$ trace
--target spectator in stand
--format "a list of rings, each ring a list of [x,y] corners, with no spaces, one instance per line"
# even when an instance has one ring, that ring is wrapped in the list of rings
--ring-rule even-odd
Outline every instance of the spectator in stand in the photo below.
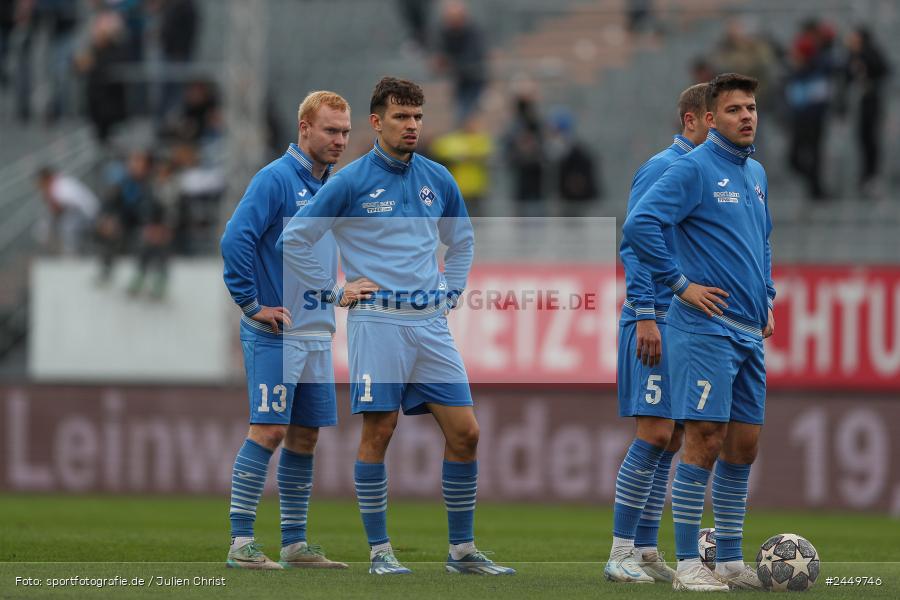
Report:
[[[432,7],[432,0],[397,0],[397,7],[401,17],[406,24],[409,31],[410,36],[417,46],[419,50],[427,50],[429,46],[428,31],[429,23]]]
[[[15,11],[17,0],[0,0],[0,95],[5,93],[9,83],[9,75],[6,67],[8,52],[11,46],[12,33],[15,26]]]
[[[37,173],[36,182],[46,208],[46,214],[38,221],[37,237],[44,247],[51,253],[63,255],[76,255],[84,250],[90,229],[99,210],[99,201],[90,189],[72,176],[63,174],[50,167],[43,167]]]
[[[159,23],[159,42],[162,58],[167,68],[179,67],[189,63],[193,58],[200,15],[194,0],[154,0],[152,7],[158,13]],[[157,113],[162,119],[178,106],[182,99],[184,85],[176,78],[169,78],[164,82],[160,104]]]
[[[78,15],[78,3],[71,0],[20,0],[15,5],[13,15],[19,34],[16,55],[16,113],[22,121],[29,121],[33,112],[33,60],[36,56],[37,39],[45,35],[47,40],[47,51],[44,57],[46,65],[40,65],[39,70],[51,84],[46,116],[47,120],[52,122],[61,115],[66,105]],[[7,12],[10,8],[4,7],[2,12]],[[0,38],[7,37],[0,32]]]
[[[826,41],[822,36],[817,22],[809,21],[803,28],[793,42],[791,54],[791,66],[785,86],[785,98],[789,113],[791,135],[789,155],[790,166],[804,178],[809,196],[816,201],[827,199],[822,179],[822,145],[824,140],[827,115],[832,92],[833,65]]]
[[[705,83],[711,80],[716,74],[716,72],[713,67],[705,57],[696,57],[691,64],[690,71],[691,81],[694,83]]]
[[[167,161],[161,161],[153,173],[152,193],[147,196],[145,204],[142,208],[140,238],[137,259],[137,271],[128,291],[132,296],[140,295],[149,276],[153,276],[150,282],[149,294],[152,299],[161,300],[165,295],[168,279],[168,265],[173,236],[174,202],[172,181],[173,177],[172,164]]]
[[[562,216],[573,217],[584,215],[587,209],[587,204],[598,199],[601,195],[594,157],[588,148],[575,134],[575,123],[573,115],[567,109],[557,109],[551,119],[550,138],[547,145],[555,176],[554,189],[561,202]]]
[[[653,11],[652,0],[628,0],[626,12],[627,20],[627,26],[629,33],[634,34],[648,30],[653,23]]]
[[[116,12],[106,11],[98,14],[91,26],[89,46],[76,55],[75,62],[76,69],[85,77],[86,103],[88,116],[94,126],[97,137],[102,143],[107,141],[113,127],[127,117],[125,85],[116,77],[115,69],[127,60],[127,48],[124,43],[125,32],[121,17]]]
[[[890,68],[885,55],[875,42],[868,28],[859,26],[848,35],[845,42],[848,53],[845,69],[845,81],[858,90],[857,125],[857,134],[861,152],[862,161],[859,179],[859,190],[865,198],[877,195],[877,178],[879,174],[881,153],[879,136],[884,122],[884,84],[890,72]]]
[[[488,162],[493,152],[493,140],[485,130],[478,116],[473,114],[466,121],[462,129],[452,131],[435,139],[430,148],[430,156],[447,167],[456,182],[465,201],[470,217],[482,216],[484,212],[484,203],[490,188],[489,169]]]
[[[739,73],[755,78],[759,83],[756,95],[757,100],[760,104],[768,107],[771,103],[769,99],[772,93],[772,79],[776,65],[776,56],[775,52],[767,40],[751,32],[746,19],[732,18],[728,22],[724,36],[719,42],[714,54],[717,72],[728,72]]]
[[[465,3],[460,0],[447,0],[443,8],[439,37],[439,45],[436,65],[439,71],[448,72],[453,80],[457,115],[456,126],[461,126],[472,112],[477,107],[487,81],[486,46],[482,31],[472,19]]]
[[[214,83],[204,80],[196,80],[187,84],[181,106],[177,112],[170,120],[164,129],[164,135],[175,138],[179,141],[194,143],[217,137],[221,134],[221,114],[219,98]]]
[[[534,90],[529,88],[523,88],[514,99],[512,120],[504,140],[505,154],[511,167],[513,180],[513,198],[517,203],[519,216],[543,216],[546,211],[544,200],[544,172],[545,166],[544,143],[544,127],[537,108]]]
[[[156,203],[152,181],[153,159],[149,152],[142,150],[131,151],[128,157],[125,175],[111,190],[104,205],[97,229],[97,233],[101,252],[101,282],[105,283],[110,280],[115,260],[121,254],[133,252],[139,248],[139,236],[148,214],[152,212]]]

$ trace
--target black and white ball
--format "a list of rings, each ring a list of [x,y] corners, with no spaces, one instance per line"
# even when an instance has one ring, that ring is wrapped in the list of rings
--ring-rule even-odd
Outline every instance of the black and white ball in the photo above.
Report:
[[[777,591],[804,591],[812,587],[820,573],[820,561],[817,551],[809,541],[797,534],[786,533],[771,537],[763,543],[757,555],[757,574],[766,589]]]
[[[714,571],[716,564],[716,541],[714,528],[704,528],[699,531],[698,546],[699,555],[703,564],[710,569]]]

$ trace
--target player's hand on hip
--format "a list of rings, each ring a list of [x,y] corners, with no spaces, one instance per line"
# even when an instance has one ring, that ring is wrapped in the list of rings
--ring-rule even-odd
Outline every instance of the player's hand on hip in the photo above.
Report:
[[[723,299],[729,297],[729,294],[720,288],[704,286],[694,283],[690,283],[686,289],[680,295],[681,299],[704,311],[708,316],[723,315],[722,308],[727,308],[728,304]]]
[[[661,347],[661,335],[655,320],[638,320],[636,326],[636,350],[637,356],[643,364],[651,367],[658,365],[661,361],[662,348]]]
[[[768,319],[767,324],[762,333],[764,338],[771,337],[774,333],[775,328],[775,324],[774,315],[772,309],[768,309]]]
[[[292,324],[290,311],[284,307],[272,307],[262,306],[260,311],[253,315],[251,318],[256,321],[270,325],[275,333],[280,333],[279,323],[281,323],[287,328],[291,328]]]
[[[374,292],[378,291],[378,286],[368,279],[364,277],[351,282],[347,282],[343,289],[343,294],[340,301],[340,307],[348,307],[351,303],[371,298]]]

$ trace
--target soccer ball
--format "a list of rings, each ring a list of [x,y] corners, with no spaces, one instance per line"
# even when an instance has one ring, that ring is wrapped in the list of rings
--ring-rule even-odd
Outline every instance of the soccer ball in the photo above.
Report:
[[[820,563],[817,551],[808,540],[796,534],[787,533],[774,536],[763,543],[757,555],[757,574],[766,589],[778,591],[804,591],[812,587],[819,575]]]
[[[699,531],[698,549],[702,563],[711,570],[714,570],[716,565],[716,541],[714,528],[704,528]]]

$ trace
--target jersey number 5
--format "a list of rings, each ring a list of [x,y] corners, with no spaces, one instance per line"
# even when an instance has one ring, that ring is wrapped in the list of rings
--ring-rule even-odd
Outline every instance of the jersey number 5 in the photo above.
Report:
[[[645,400],[648,404],[655,405],[661,401],[661,395],[662,391],[659,385],[657,385],[662,379],[662,375],[649,375],[646,388],[650,393],[645,394]]]

